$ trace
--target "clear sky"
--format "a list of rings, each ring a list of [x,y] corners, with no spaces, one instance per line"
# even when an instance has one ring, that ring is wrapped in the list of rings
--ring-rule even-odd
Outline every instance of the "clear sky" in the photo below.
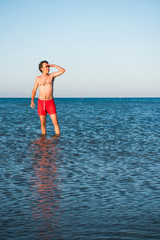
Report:
[[[38,65],[41,60],[47,60],[52,64],[60,65],[66,69],[66,73],[56,79],[54,87],[54,97],[160,97],[160,0],[57,0],[42,0],[0,0],[0,72],[0,97],[30,97],[36,76],[41,74],[38,69]]]

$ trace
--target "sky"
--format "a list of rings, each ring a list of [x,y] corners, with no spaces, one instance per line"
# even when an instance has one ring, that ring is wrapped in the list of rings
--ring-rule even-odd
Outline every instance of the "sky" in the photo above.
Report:
[[[36,76],[41,74],[38,69],[39,62],[43,60],[48,60],[50,64],[55,64],[65,68],[66,72],[55,79],[54,88],[54,97],[160,97],[160,91],[160,0],[68,0],[29,0],[25,1],[17,0],[0,0],[0,73],[0,97],[30,97]],[[51,71],[57,71],[54,67]]]

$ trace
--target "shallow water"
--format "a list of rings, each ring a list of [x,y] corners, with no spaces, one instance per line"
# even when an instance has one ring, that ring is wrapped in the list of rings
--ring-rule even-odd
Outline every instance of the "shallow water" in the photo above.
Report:
[[[0,99],[1,114],[0,119],[0,156],[1,160],[0,189],[0,210],[1,214],[0,227],[0,239],[15,239],[19,240],[26,239],[106,239],[160,239],[160,179],[159,175],[160,169],[160,100],[137,101],[96,99],[55,99],[61,131],[61,137],[54,136],[54,129],[48,115],[47,118],[47,136],[42,137],[40,131],[40,125],[36,110],[30,108],[30,99]]]

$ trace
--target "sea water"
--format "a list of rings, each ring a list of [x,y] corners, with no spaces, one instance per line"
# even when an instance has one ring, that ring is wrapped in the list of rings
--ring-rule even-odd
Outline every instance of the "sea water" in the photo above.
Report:
[[[47,114],[47,133],[45,137],[41,136],[40,123],[37,111],[30,108],[30,99],[0,99],[0,210],[0,239],[22,240],[27,239],[37,240],[56,239],[72,240],[87,239],[131,239],[160,239],[160,99],[132,99],[55,99],[58,119],[61,131],[61,135],[57,138],[54,134],[54,128],[49,116]]]

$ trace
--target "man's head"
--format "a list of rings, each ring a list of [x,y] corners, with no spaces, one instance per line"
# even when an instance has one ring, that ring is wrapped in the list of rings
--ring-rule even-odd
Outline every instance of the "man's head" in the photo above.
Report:
[[[49,71],[48,61],[44,60],[45,61],[41,61],[39,64],[39,69],[41,73],[42,71],[42,73],[47,71],[48,73]]]

